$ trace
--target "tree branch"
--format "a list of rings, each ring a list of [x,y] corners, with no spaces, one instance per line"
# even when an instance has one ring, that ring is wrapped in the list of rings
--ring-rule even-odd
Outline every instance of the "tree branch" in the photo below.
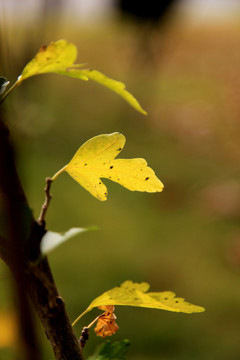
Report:
[[[51,344],[57,360],[82,360],[83,358],[80,347],[66,312],[64,303],[54,283],[47,259],[46,258],[38,265],[33,267],[28,276],[28,287],[32,301],[44,326],[48,338]]]
[[[13,151],[9,139],[9,132],[7,127],[2,120],[0,123],[0,168],[2,169],[0,175],[0,189],[2,194],[3,204],[6,220],[6,233],[5,252],[2,256],[8,257],[9,263],[13,264],[16,270],[14,276],[15,281],[13,285],[14,296],[16,299],[17,310],[21,331],[19,331],[19,336],[21,340],[21,350],[26,360],[40,360],[40,353],[31,311],[28,298],[24,288],[25,279],[24,270],[24,250],[23,245],[25,237],[25,230],[22,217],[24,207],[27,206],[27,201],[15,169]]]
[[[33,217],[24,192],[17,174],[12,147],[9,138],[9,131],[0,114],[0,191],[3,195],[3,203],[6,214],[7,222],[7,227],[6,242],[1,236],[0,241],[0,255],[10,268],[16,281],[15,291],[18,298],[18,311],[21,322],[21,332],[24,351],[24,359],[29,360],[40,360],[40,354],[31,313],[28,301],[27,292],[30,297],[41,320],[48,338],[51,344],[57,360],[83,360],[82,352],[72,328],[70,321],[66,312],[64,303],[58,292],[46,258],[39,262],[35,261],[40,257],[40,243],[43,235],[46,231],[44,221],[39,224]]]

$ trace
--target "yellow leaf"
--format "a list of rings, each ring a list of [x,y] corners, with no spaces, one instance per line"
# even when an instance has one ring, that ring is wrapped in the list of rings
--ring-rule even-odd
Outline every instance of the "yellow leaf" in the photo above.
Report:
[[[141,106],[134,96],[126,90],[126,86],[124,83],[110,78],[98,71],[94,70],[88,70],[82,69],[84,70],[77,70],[72,72],[78,73],[77,72],[82,74],[88,78],[101,84],[110,89],[118,94],[123,98],[138,111],[145,115],[148,113],[141,107]]]
[[[45,73],[55,73],[66,74],[68,68],[73,67],[74,62],[77,57],[77,49],[75,45],[64,40],[59,40],[55,42],[51,42],[49,46],[42,46],[36,55],[24,68],[20,77],[21,81],[26,79],[32,76]],[[87,80],[86,76],[81,76],[86,80]],[[76,66],[82,66],[81,64]]]
[[[125,84],[119,81],[117,81],[106,76],[100,72],[92,69],[81,69],[87,64],[74,64],[77,57],[77,48],[74,44],[70,43],[63,39],[51,43],[47,46],[42,46],[32,60],[26,65],[14,86],[19,85],[24,80],[35,75],[47,73],[54,73],[71,77],[87,81],[89,79],[93,80],[110,89],[121,96],[123,98],[133,107],[138,111],[144,114],[148,114],[141,106],[134,96],[125,89]]]
[[[52,181],[64,170],[68,172],[77,182],[94,196],[100,200],[103,201],[107,199],[107,188],[100,179],[103,178],[107,178],[118,183],[128,189],[134,191],[159,192],[163,190],[163,184],[156,176],[153,170],[147,166],[147,162],[143,159],[139,158],[133,159],[115,159],[125,145],[125,137],[119,133],[111,133],[97,136],[89,140],[82,145],[68,164],[56,174],[52,177]]]
[[[198,306],[187,303],[183,298],[176,298],[174,293],[169,291],[161,292],[145,292],[150,288],[149,284],[145,283],[134,283],[131,281],[125,281],[120,287],[116,287],[106,292],[94,300],[90,305],[91,308],[100,306],[108,304],[109,305],[122,305],[143,307],[159,309],[177,312],[191,313],[196,312],[200,312],[205,311],[203,307]]]
[[[203,307],[196,305],[191,304],[187,302],[182,298],[175,297],[175,293],[170,291],[158,292],[146,292],[149,288],[149,284],[144,282],[145,283],[134,283],[131,281],[125,281],[120,287],[116,287],[104,293],[92,301],[88,308],[74,321],[72,325],[75,325],[78,320],[85,314],[89,311],[96,307],[107,305],[117,305],[132,306],[165,310],[175,312],[192,313],[196,313],[206,311]]]
[[[194,305],[185,301],[184,298],[177,298],[174,292],[168,291],[164,291],[166,292],[161,292],[157,293],[153,292],[149,292],[146,294],[158,302],[158,307],[156,308],[175,312],[191,313],[202,312],[206,310],[204,308],[200,306]]]

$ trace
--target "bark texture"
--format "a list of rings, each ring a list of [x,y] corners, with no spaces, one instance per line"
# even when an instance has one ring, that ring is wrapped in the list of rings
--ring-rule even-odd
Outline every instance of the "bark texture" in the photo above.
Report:
[[[15,291],[17,299],[18,313],[21,326],[20,332],[22,345],[22,353],[19,357],[25,360],[39,360],[41,357],[30,306],[28,300],[30,298],[44,327],[46,335],[50,342],[57,360],[83,360],[82,350],[74,333],[62,299],[58,292],[46,257],[39,261],[41,239],[45,232],[45,223],[39,224],[33,217],[17,173],[15,164],[13,148],[10,142],[9,131],[0,112],[0,197],[1,207],[4,213],[6,226],[5,234],[0,236],[0,256],[6,263],[12,271],[15,281]]]

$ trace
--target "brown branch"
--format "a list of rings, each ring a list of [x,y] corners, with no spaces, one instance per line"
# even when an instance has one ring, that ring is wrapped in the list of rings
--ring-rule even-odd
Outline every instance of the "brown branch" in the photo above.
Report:
[[[42,206],[38,221],[40,225],[44,225],[45,223],[45,218],[47,210],[49,206],[50,200],[51,202],[52,194],[51,196],[50,191],[52,180],[52,179],[48,177],[45,179],[46,185],[44,189],[45,195],[45,200],[43,205]]]
[[[7,228],[6,241],[1,237],[0,257],[5,261],[11,270],[15,279],[15,292],[18,298],[18,308],[19,318],[21,322],[21,330],[20,332],[24,351],[23,358],[27,360],[40,360],[40,355],[31,310],[29,306],[27,294],[29,295],[41,320],[48,338],[51,344],[57,360],[83,360],[82,352],[72,328],[71,324],[66,311],[64,303],[58,292],[46,258],[39,262],[34,261],[39,259],[40,251],[39,247],[43,234],[46,232],[44,224],[44,213],[40,224],[34,219],[28,205],[26,197],[18,177],[16,170],[13,152],[9,139],[9,132],[0,115],[0,170],[0,191],[3,196],[4,209],[6,213],[7,223]]]
[[[28,277],[28,285],[31,298],[38,312],[38,314],[43,324],[48,338],[51,344],[57,360],[82,360],[83,358],[79,344],[73,332],[73,329],[66,312],[64,303],[55,286],[46,257],[40,264],[33,268]]]
[[[28,206],[26,198],[17,175],[14,163],[14,156],[12,147],[9,140],[9,131],[2,120],[0,123],[0,167],[2,170],[0,174],[0,189],[2,194],[3,208],[5,212],[6,222],[6,241],[4,245],[5,249],[5,253],[3,252],[2,257],[8,257],[9,264],[14,264],[15,272],[13,287],[13,294],[16,299],[16,304],[20,327],[19,332],[19,336],[21,340],[21,350],[26,360],[40,360],[40,353],[31,310],[26,292],[24,289],[25,278],[24,269],[24,250],[23,245],[25,238],[25,226],[23,222],[23,218],[24,208]]]
[[[89,338],[89,328],[87,327],[83,327],[80,338],[79,337],[79,342],[82,348],[83,349],[86,344],[86,343]]]

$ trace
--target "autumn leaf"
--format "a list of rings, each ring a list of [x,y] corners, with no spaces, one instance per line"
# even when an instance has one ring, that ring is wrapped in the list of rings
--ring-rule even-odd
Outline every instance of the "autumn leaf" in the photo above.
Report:
[[[72,67],[77,57],[77,49],[75,45],[64,40],[59,40],[55,42],[51,42],[48,46],[41,46],[38,52],[35,56],[24,68],[19,78],[20,82],[32,76],[47,73],[55,73],[60,74],[65,73],[68,69]],[[78,67],[84,66],[81,64],[74,65]],[[82,80],[88,80],[86,76]]]
[[[51,180],[55,180],[58,175],[64,171],[68,172],[77,182],[99,200],[104,201],[107,199],[107,188],[101,180],[101,178],[106,178],[118,183],[128,189],[134,191],[159,192],[163,190],[163,184],[157,177],[152,169],[147,166],[147,161],[141,158],[129,159],[115,159],[124,147],[126,140],[123,134],[115,132],[116,133],[100,135],[93,138],[84,143],[78,150],[70,162],[53,176]]]
[[[35,56],[24,68],[16,83],[15,82],[14,87],[30,77],[41,74],[52,73],[63,75],[86,81],[90,79],[110,89],[114,92],[118,94],[130,104],[134,108],[138,111],[144,114],[147,114],[133,95],[127,91],[124,83],[110,78],[96,70],[86,68],[86,64],[75,64],[77,57],[77,48],[74,44],[70,43],[63,39],[51,43],[47,46],[41,46],[41,47]]]
[[[95,307],[107,305],[117,305],[132,306],[165,310],[174,312],[191,313],[197,313],[205,311],[203,307],[186,302],[183,298],[176,297],[175,293],[170,291],[158,292],[147,292],[150,286],[147,282],[138,283],[134,283],[128,280],[122,283],[120,287],[116,287],[110,290],[105,292],[101,295],[92,301],[86,310],[74,321],[72,325],[76,324],[80,318]]]
[[[117,317],[114,313],[114,311],[115,307],[111,305],[107,305],[103,306],[99,306],[98,308],[106,311],[102,314],[98,318],[97,324],[94,330],[97,336],[99,336],[104,337],[113,335],[119,328],[115,321]]]
[[[80,74],[87,77],[87,78],[92,80],[108,88],[118,94],[124,99],[134,108],[138,111],[145,115],[148,113],[141,107],[141,106],[134,96],[126,90],[126,86],[123,82],[112,79],[107,76],[96,70],[90,69],[91,70],[85,69],[81,70],[70,70],[73,76],[73,74],[82,73]]]

